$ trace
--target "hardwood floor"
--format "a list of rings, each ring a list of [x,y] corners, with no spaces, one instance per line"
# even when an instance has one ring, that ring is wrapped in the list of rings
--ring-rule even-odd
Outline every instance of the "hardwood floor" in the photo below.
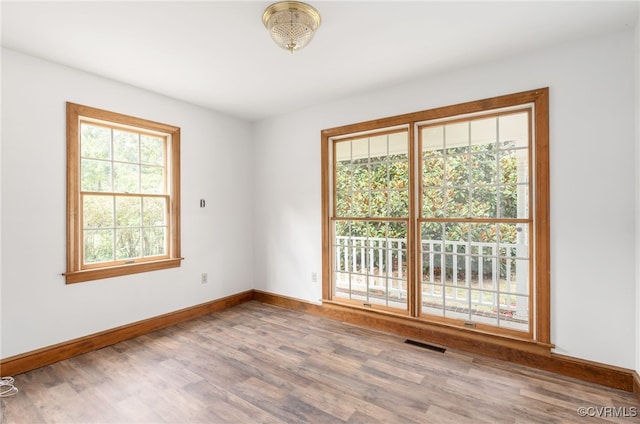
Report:
[[[19,394],[1,399],[1,423],[340,423],[586,423],[605,422],[640,423],[640,407],[633,394],[499,361],[448,350],[443,353],[404,343],[403,338],[253,301],[22,374],[14,376]],[[590,416],[581,418],[578,411],[582,406]]]

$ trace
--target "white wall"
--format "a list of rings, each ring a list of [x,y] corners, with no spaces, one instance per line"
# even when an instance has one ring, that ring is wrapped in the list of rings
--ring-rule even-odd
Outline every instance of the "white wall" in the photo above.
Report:
[[[321,297],[321,285],[311,283],[310,272],[321,270],[320,130],[326,128],[542,87],[550,86],[550,171],[551,175],[552,339],[558,353],[629,368],[635,368],[636,309],[635,290],[635,149],[634,118],[637,113],[634,90],[634,31],[628,31],[522,55],[511,59],[430,77],[410,83],[256,123],[254,127],[255,241],[255,266],[256,288],[314,302]]]
[[[3,358],[244,291],[253,288],[251,246],[250,177],[251,135],[249,124],[175,100],[7,50],[2,49],[2,189],[1,354]],[[69,285],[61,275],[66,265],[65,101],[114,111],[181,127],[182,254],[185,258],[181,268]],[[201,272],[208,272],[209,284],[200,284]],[[201,197],[208,201],[205,209],[198,207]]]

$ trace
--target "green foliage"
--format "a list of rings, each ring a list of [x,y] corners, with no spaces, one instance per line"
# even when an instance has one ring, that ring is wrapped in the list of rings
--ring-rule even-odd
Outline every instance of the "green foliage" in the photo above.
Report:
[[[359,160],[349,163],[338,163],[336,169],[336,179],[337,215],[341,217],[408,217],[409,188],[409,169],[406,155],[387,156],[384,160],[373,161]]]
[[[467,218],[518,218],[518,201],[527,203],[526,181],[518,181],[518,155],[526,154],[526,149],[515,149],[509,142],[500,144],[500,148],[495,144],[477,145],[435,150],[427,150],[423,152],[421,167],[422,173],[421,213],[423,218],[446,218],[463,220]],[[336,217],[342,218],[409,218],[409,165],[407,155],[390,155],[381,157],[346,160],[336,163],[335,181],[336,199]],[[483,233],[467,232],[463,224],[447,227],[444,237],[449,240],[455,239],[464,233],[473,240],[483,241]],[[374,235],[362,225],[351,225],[351,236],[385,237],[380,233]],[[501,234],[501,240],[516,239],[509,234]],[[437,236],[431,233],[429,237]]]

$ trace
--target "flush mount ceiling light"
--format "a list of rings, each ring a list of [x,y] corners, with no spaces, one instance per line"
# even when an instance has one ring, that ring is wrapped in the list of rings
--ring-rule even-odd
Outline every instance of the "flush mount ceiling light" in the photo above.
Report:
[[[311,40],[315,32],[320,25],[321,21],[321,17],[316,9],[306,3],[295,1],[282,1],[271,5],[265,10],[262,19],[265,26],[269,31],[272,38],[276,44],[292,53],[305,47]]]

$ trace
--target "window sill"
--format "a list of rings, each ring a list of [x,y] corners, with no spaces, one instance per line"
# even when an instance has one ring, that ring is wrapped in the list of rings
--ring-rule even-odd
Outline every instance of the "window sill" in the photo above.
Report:
[[[117,266],[84,270],[76,271],[71,271],[64,273],[66,284],[70,284],[101,279],[121,276],[145,272],[155,271],[165,269],[180,267],[181,261],[185,258],[172,258],[157,261],[147,262]]]

